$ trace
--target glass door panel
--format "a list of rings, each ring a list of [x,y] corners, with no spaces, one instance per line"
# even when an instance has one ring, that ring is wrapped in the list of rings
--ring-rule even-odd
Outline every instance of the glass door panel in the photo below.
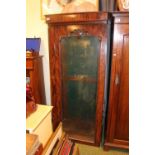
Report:
[[[62,119],[63,124],[63,128],[66,133],[68,133],[71,138],[79,140],[84,140],[93,143],[95,138],[95,124],[96,114],[97,82],[98,68],[98,64],[100,45],[100,41],[98,37],[93,36],[89,35],[78,36],[74,36],[62,37],[60,44],[61,49],[62,69],[62,91],[63,121]]]

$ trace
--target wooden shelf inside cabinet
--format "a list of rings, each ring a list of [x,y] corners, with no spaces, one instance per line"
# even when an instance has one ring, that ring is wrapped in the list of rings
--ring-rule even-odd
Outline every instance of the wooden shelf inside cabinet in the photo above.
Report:
[[[39,52],[26,52],[26,77],[27,83],[29,83],[32,89],[32,92],[35,99],[35,102],[38,104],[46,104],[45,95],[44,82],[43,73],[42,60],[43,56],[39,55]]]

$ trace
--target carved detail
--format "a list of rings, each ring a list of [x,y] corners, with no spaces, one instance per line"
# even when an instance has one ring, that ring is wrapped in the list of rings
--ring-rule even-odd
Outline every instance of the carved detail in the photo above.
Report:
[[[61,36],[59,41],[61,42],[63,38],[68,37],[74,36],[78,38],[85,36],[92,36],[97,37],[100,42],[102,39],[102,37],[100,36],[95,36],[89,33],[88,31],[80,29],[74,29],[74,30],[70,32],[67,36]]]
[[[79,36],[79,37],[83,36],[90,35],[88,32],[80,29],[76,29],[72,31],[71,31],[69,35],[70,36]]]

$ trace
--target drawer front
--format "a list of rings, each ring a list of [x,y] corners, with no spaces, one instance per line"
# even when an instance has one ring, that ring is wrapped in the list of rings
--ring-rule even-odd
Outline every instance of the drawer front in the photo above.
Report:
[[[38,135],[39,137],[39,142],[43,145],[43,149],[44,148],[48,141],[52,133],[52,128],[51,117],[51,113],[49,113],[39,125],[33,132],[33,133]]]
[[[34,65],[34,64],[33,60],[29,59],[26,59],[26,69],[33,69]]]

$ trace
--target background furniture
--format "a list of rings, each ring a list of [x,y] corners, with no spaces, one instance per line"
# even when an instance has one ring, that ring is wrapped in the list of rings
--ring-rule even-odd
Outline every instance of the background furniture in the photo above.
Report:
[[[52,106],[42,105],[36,105],[38,106],[37,111],[36,111],[29,116],[26,120],[26,133],[27,131],[26,138],[26,147],[27,155],[30,155],[35,153],[35,155],[49,155],[52,151],[53,153],[53,155],[57,155],[58,149],[60,149],[60,144],[62,144],[65,133],[62,128],[62,123],[60,122],[58,126],[55,131],[56,132],[53,132],[52,127],[51,118],[51,114]],[[75,155],[79,155],[79,150],[76,144],[74,145],[72,154]]]
[[[110,89],[109,100],[107,116],[107,120],[106,137],[105,141],[104,148],[107,149],[111,147],[122,148],[128,149],[129,145],[129,18],[128,13],[113,13],[113,17],[114,25],[113,30],[112,49],[111,47],[112,53],[111,73],[110,80]]]
[[[58,155],[58,153],[62,148],[64,145],[64,139],[66,134],[65,133],[63,130],[62,126],[62,122],[60,122],[58,126],[51,136],[47,144],[42,153],[42,155],[47,155],[51,154],[54,155]],[[73,148],[72,149],[72,154],[70,151],[70,154],[75,155],[80,155],[79,149],[77,145],[78,144],[74,144]]]
[[[42,56],[39,55],[39,52],[27,52],[26,55],[26,74],[27,82],[30,83],[31,89],[32,87],[32,92],[36,103],[39,104],[46,104],[45,94],[44,81],[43,75],[42,60]]]
[[[53,15],[46,15],[46,22],[48,23],[49,41],[49,50],[50,70],[51,92],[52,104],[54,107],[52,113],[53,125],[54,131],[59,124],[62,120],[63,129],[72,139],[91,144],[99,145],[101,140],[102,118],[103,110],[105,81],[107,68],[107,45],[109,33],[109,25],[108,21],[109,15],[108,13],[99,13],[96,12],[92,13],[84,13]]]
[[[52,106],[42,105],[37,104],[37,110],[29,116],[26,120],[26,132],[28,133],[35,134],[39,136],[39,141],[42,143],[43,147],[44,148],[53,132],[52,126],[51,117]]]
[[[43,148],[41,143],[40,143],[38,139],[39,139],[38,136],[39,135],[30,134],[26,134],[26,155],[42,155]]]

